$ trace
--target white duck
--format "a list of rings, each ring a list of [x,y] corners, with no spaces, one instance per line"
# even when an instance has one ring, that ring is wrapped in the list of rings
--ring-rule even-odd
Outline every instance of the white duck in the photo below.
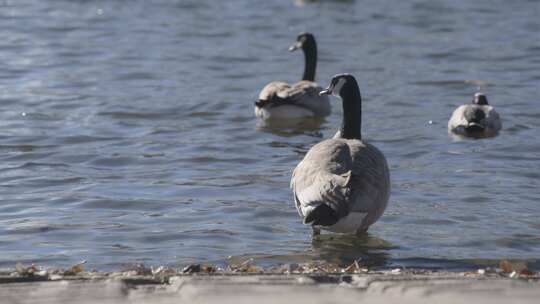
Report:
[[[293,172],[291,183],[297,210],[302,217],[304,223],[312,226],[313,235],[318,235],[322,229],[340,233],[364,233],[383,213],[387,205],[390,193],[390,183],[388,166],[384,154],[374,146],[363,141],[361,137],[361,95],[355,78],[347,73],[334,76],[328,88],[319,94],[324,95],[330,94],[341,97],[343,108],[343,120],[341,128],[332,139],[325,140],[312,147]]]
[[[255,115],[265,120],[274,119],[300,119],[312,117],[323,117],[328,116],[331,112],[329,100],[327,96],[320,96],[318,93],[323,89],[318,84],[314,82],[317,60],[317,47],[314,36],[309,33],[302,33],[298,35],[296,43],[289,48],[289,51],[294,51],[298,49],[302,49],[305,56],[305,63],[304,74],[302,80],[292,85],[281,81],[275,81],[266,85],[260,93],[258,101],[255,104]]]

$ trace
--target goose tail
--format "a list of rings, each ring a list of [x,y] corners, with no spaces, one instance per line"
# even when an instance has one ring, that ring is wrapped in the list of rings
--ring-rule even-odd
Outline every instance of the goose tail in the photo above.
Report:
[[[304,220],[304,224],[309,224],[313,226],[330,226],[338,222],[339,218],[337,212],[329,206],[325,204],[320,204],[314,208],[307,210]]]
[[[481,124],[474,122],[470,122],[465,128],[466,131],[471,133],[482,132],[485,130],[485,126]]]

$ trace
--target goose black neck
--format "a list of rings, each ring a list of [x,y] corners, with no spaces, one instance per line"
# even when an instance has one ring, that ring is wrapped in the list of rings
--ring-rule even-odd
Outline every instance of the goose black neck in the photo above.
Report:
[[[355,80],[351,78],[344,85],[340,93],[340,97],[342,98],[343,110],[343,118],[341,130],[341,137],[348,139],[356,139],[361,140],[361,116],[362,112],[361,105],[361,96],[359,88]]]
[[[305,65],[303,77],[302,79],[308,81],[315,81],[315,76],[317,60],[317,48],[316,44],[314,40],[307,40],[303,47],[303,50],[305,58]]]

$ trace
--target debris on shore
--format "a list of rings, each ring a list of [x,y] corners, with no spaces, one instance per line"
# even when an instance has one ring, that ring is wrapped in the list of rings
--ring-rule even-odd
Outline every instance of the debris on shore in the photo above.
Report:
[[[540,272],[530,271],[523,262],[513,262],[506,260],[502,260],[497,267],[480,269],[475,271],[457,272],[420,269],[395,268],[387,269],[371,269],[357,260],[349,265],[340,265],[322,262],[302,263],[294,263],[265,267],[254,265],[252,259],[248,259],[242,262],[231,264],[225,267],[205,264],[192,264],[177,268],[167,266],[149,267],[142,264],[136,264],[119,271],[111,272],[85,271],[84,266],[87,262],[83,261],[72,266],[67,269],[46,269],[34,264],[26,266],[20,263],[16,263],[14,271],[0,272],[0,283],[31,281],[46,281],[83,279],[130,278],[148,278],[158,283],[167,283],[171,277],[202,275],[285,275],[338,276],[355,274],[364,275],[397,276],[426,275],[425,276],[442,274],[446,275],[451,274],[469,277],[509,278],[514,279],[540,280]]]

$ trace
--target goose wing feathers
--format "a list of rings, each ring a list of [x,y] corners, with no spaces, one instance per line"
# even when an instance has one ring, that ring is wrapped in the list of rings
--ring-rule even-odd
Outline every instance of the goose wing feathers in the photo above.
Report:
[[[352,172],[352,162],[348,145],[341,142],[334,142],[334,140],[326,140],[316,145],[310,149],[305,157],[294,170],[291,182],[291,187],[294,193],[296,206],[301,215],[305,216],[304,210],[314,208],[319,205],[325,203],[338,213],[340,217],[347,215],[350,210],[350,206],[346,203],[347,199],[350,195],[350,190],[348,186],[351,180]]]
[[[319,96],[319,92],[324,89],[312,81],[301,81],[291,86],[284,82],[276,81],[270,83],[263,88],[259,95],[259,100],[257,104],[262,107],[268,105],[272,107],[284,105],[293,105],[309,109],[319,115],[324,116],[330,114],[330,108],[328,96]]]
[[[368,214],[364,222],[366,227],[374,223],[383,213],[386,208],[390,194],[390,180],[389,171],[386,159],[381,151],[371,144],[353,140],[350,145],[353,168],[353,183],[350,185],[355,188],[351,202],[351,212],[360,212]]]
[[[271,82],[265,86],[259,95],[259,100],[263,100],[270,101],[276,99],[276,97],[282,98],[286,98],[287,96],[286,92],[292,87],[287,83],[279,81],[273,81],[275,82]]]
[[[486,113],[486,121],[488,125],[488,127],[494,130],[499,131],[502,127],[502,123],[498,113],[497,113],[493,107],[489,106],[488,107],[490,108],[487,108]]]
[[[293,85],[287,92],[288,98],[300,104],[304,104],[314,100],[323,99],[327,99],[327,96],[319,96],[319,92],[320,92],[324,89],[314,82],[308,81],[300,81]]]
[[[384,211],[389,193],[389,176],[386,161],[382,153],[373,146],[357,140],[335,139],[329,139],[318,144],[313,147],[294,171],[291,183],[295,198],[296,207],[301,215],[305,216],[304,211],[313,208],[322,203],[326,204],[334,210],[340,218],[345,216],[352,212],[363,212],[368,213],[367,222],[375,221]]]

